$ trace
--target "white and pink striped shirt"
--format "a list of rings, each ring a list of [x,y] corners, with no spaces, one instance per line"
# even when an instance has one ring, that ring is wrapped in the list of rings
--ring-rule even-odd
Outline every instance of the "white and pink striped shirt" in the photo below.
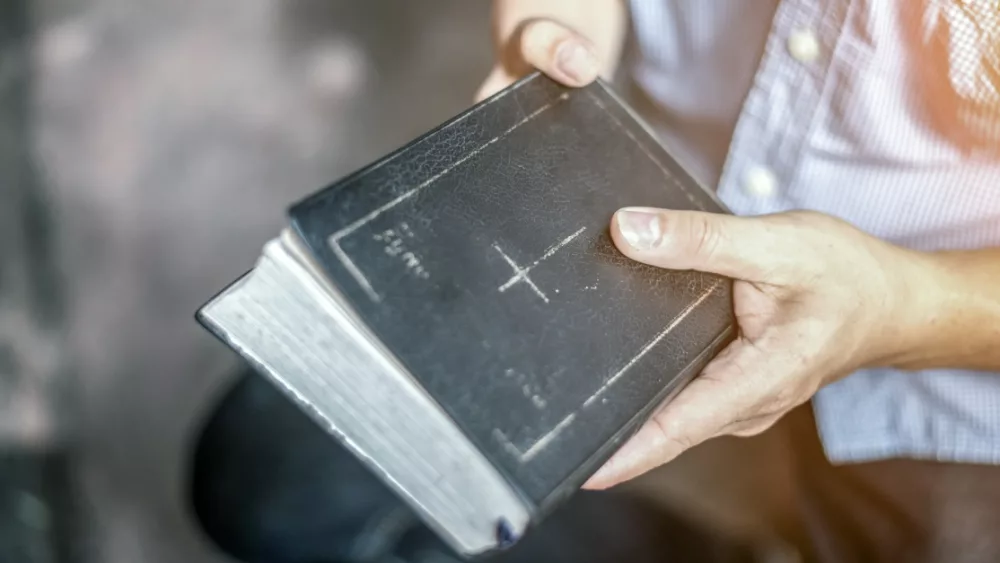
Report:
[[[717,188],[720,198],[736,213],[749,215],[810,208],[840,217],[874,235],[906,247],[928,250],[1000,246],[1000,4],[995,0],[631,0],[635,53],[626,63],[633,101],[700,180]],[[903,373],[890,370],[861,371],[819,392],[814,403],[822,440],[832,461],[863,461],[896,456],[1000,464],[1000,374],[950,370]]]

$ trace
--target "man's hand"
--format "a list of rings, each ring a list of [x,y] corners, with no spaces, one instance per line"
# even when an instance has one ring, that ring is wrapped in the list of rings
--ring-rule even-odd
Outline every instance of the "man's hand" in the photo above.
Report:
[[[568,86],[580,87],[590,83],[599,76],[610,77],[618,63],[626,29],[626,9],[624,0],[494,0],[493,31],[497,62],[475,96],[477,101],[487,98],[535,69]]]
[[[758,217],[741,217],[697,212],[644,209],[620,210],[612,221],[612,238],[620,250],[632,259],[663,268],[711,272],[734,278],[734,308],[739,327],[739,337],[706,367],[704,371],[650,421],[586,484],[586,488],[605,488],[638,475],[668,461],[690,447],[719,435],[747,436],[762,432],[793,408],[809,400],[819,388],[864,366],[891,363],[904,355],[926,318],[928,291],[942,284],[928,256],[890,245],[829,216],[805,211]]]

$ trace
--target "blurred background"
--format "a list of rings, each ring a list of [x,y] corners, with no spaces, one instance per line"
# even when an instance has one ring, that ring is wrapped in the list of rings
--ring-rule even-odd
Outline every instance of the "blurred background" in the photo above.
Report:
[[[184,487],[191,449],[201,424],[238,375],[236,358],[193,322],[193,313],[207,298],[252,265],[263,243],[283,226],[286,205],[391,150],[468,107],[492,60],[488,2],[463,0],[206,0],[193,2],[147,0],[0,0],[0,463],[0,562],[228,562],[190,519]],[[630,487],[709,525],[737,534],[771,538],[776,529],[759,518],[782,498],[781,449],[766,438],[706,446]]]

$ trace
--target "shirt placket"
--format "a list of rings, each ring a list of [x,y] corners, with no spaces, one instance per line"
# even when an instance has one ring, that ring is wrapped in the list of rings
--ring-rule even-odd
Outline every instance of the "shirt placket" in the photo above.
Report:
[[[718,187],[718,195],[735,213],[749,215],[777,212],[791,207],[788,195],[801,163],[818,108],[826,96],[824,91],[831,63],[835,60],[844,22],[854,2],[787,0],[778,6],[759,67],[737,123]]]

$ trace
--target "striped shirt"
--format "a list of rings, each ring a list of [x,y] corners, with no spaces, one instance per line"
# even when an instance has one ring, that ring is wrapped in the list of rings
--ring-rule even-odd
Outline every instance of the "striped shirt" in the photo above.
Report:
[[[807,208],[837,216],[878,237],[908,248],[927,250],[1000,246],[1000,11],[994,0],[631,0],[636,56],[625,62],[636,105],[700,180],[713,187],[733,212],[748,215]],[[1000,463],[1000,374],[948,369],[904,373],[888,369],[863,370],[821,390],[814,401],[819,431],[830,460],[841,462],[907,457],[964,462]]]

